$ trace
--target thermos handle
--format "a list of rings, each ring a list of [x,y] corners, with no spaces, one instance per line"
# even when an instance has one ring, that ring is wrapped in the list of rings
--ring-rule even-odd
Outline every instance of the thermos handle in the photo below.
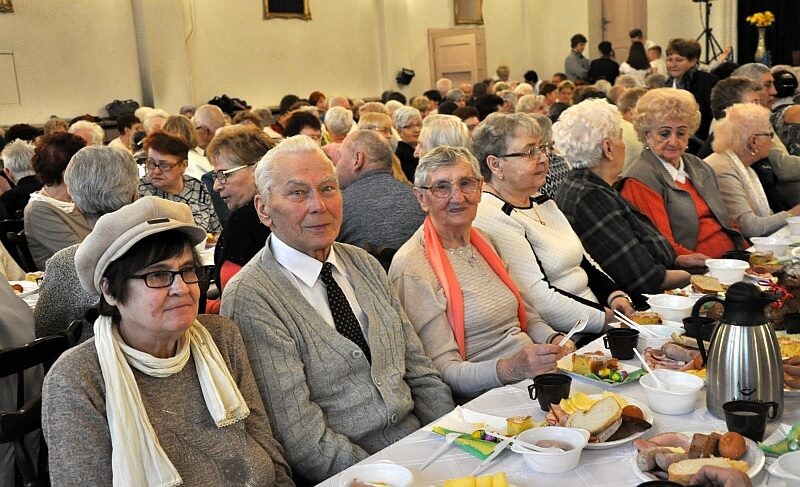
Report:
[[[724,305],[724,301],[715,295],[705,295],[696,302],[692,310],[691,318],[697,332],[695,338],[698,344],[702,360],[702,365],[705,366],[707,361],[707,355],[701,331],[701,326],[698,319],[699,317],[699,312],[701,308],[705,303],[713,301]]]

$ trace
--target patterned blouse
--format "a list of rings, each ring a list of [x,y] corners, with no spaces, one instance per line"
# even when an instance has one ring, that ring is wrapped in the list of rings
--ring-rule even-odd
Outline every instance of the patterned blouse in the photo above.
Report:
[[[187,204],[191,210],[196,224],[211,233],[221,232],[222,228],[213,206],[210,195],[206,187],[201,181],[184,175],[184,189],[178,194],[170,194],[157,188],[144,177],[140,179],[139,192],[140,196],[146,196],[150,195],[170,200]]]
[[[780,139],[785,145],[787,150],[791,155],[800,156],[800,124],[794,123],[785,123],[785,110],[794,105],[784,105],[774,109],[770,116],[770,121]]]

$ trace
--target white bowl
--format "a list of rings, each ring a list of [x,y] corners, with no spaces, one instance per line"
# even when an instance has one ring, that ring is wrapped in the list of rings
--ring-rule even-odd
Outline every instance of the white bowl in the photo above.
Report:
[[[794,216],[787,219],[788,227],[791,235],[800,235],[800,217]]]
[[[541,440],[555,440],[569,445],[572,449],[561,452],[541,452],[533,451],[515,444],[511,446],[512,451],[522,454],[524,461],[528,467],[537,472],[546,473],[562,473],[576,468],[579,462],[582,450],[587,445],[590,434],[587,430],[561,427],[539,427],[524,431],[516,437],[522,441],[534,444]]]
[[[665,369],[657,369],[653,372],[662,383],[667,385],[668,390],[658,388],[654,379],[649,373],[639,379],[639,383],[645,390],[650,408],[655,412],[668,415],[680,415],[693,412],[699,391],[704,386],[704,382],[701,378],[687,373]]]
[[[349,487],[352,481],[356,478],[364,482],[375,483],[383,483],[392,487],[411,487],[414,481],[413,474],[406,468],[387,461],[382,461],[371,464],[363,465],[357,465],[348,469],[341,474],[339,481],[339,487]]]
[[[707,259],[705,263],[709,270],[710,275],[717,278],[723,284],[731,284],[743,280],[746,269],[750,267],[749,263],[741,260],[733,259]]]
[[[651,297],[648,302],[653,311],[657,312],[664,320],[676,322],[680,323],[685,318],[690,316],[692,308],[697,299],[688,297],[675,295],[660,294]]]
[[[640,332],[636,348],[644,355],[646,348],[651,348],[658,349],[666,343],[672,340],[670,336],[674,333],[678,335],[682,335],[685,334],[685,329],[666,325],[640,325],[641,328],[655,332],[659,337],[652,337],[644,333]]]
[[[790,480],[800,480],[800,451],[789,452],[778,457],[776,461],[769,467],[769,472],[778,477]]]
[[[749,240],[754,244],[756,251],[767,252],[771,251],[777,257],[783,257],[789,250],[789,241],[780,237],[753,237]]]

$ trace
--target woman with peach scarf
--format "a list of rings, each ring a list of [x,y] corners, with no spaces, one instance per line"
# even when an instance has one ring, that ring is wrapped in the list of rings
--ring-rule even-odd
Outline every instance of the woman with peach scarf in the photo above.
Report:
[[[481,195],[482,180],[476,160],[467,149],[441,146],[426,154],[416,169],[414,191],[427,217],[423,225],[399,250],[392,261],[389,277],[428,354],[457,398],[462,400],[474,397],[487,390],[555,370],[557,359],[575,349],[570,340],[562,348],[558,345],[563,337],[544,322],[535,311],[523,301],[515,284],[508,275],[505,264],[485,237],[472,227]]]

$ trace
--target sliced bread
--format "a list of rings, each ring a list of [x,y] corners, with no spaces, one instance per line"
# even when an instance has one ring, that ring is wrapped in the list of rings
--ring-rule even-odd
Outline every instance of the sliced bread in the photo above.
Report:
[[[595,435],[608,428],[622,417],[622,409],[615,399],[610,396],[602,399],[594,404],[587,410],[574,413],[570,415],[566,425],[567,427],[584,429]],[[615,431],[615,429],[609,435]]]
[[[707,465],[715,466],[725,468],[734,468],[745,473],[749,470],[749,466],[746,462],[738,460],[734,460],[718,457],[712,457],[710,458],[700,458],[683,460],[670,465],[668,469],[668,479],[683,485],[690,485],[692,477],[703,467]]]

